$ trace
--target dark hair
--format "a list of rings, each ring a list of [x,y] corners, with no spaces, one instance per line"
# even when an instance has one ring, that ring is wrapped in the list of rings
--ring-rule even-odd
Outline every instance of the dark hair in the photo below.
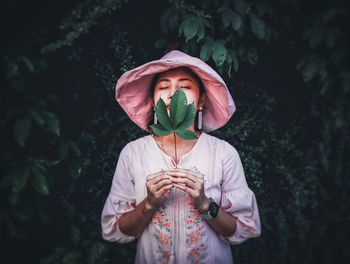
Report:
[[[166,71],[177,69],[182,69],[187,73],[194,79],[195,79],[199,86],[200,96],[204,93],[205,93],[205,88],[201,80],[190,68],[185,66],[180,66],[182,67],[173,68]],[[150,88],[150,97],[153,98],[154,93],[154,89],[157,82],[159,80],[160,74],[164,73],[165,72],[161,72],[159,73],[158,73],[153,77]]]

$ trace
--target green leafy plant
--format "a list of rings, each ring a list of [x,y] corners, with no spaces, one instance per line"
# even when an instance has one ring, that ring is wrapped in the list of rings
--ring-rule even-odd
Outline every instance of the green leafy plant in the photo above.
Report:
[[[159,123],[150,125],[150,127],[154,133],[160,136],[166,136],[172,133],[174,134],[175,146],[175,158],[177,163],[176,137],[176,135],[184,139],[189,140],[197,138],[196,134],[192,131],[187,129],[194,121],[196,115],[196,111],[193,103],[187,105],[187,99],[185,93],[180,89],[173,94],[170,104],[170,116],[168,113],[166,105],[162,98],[157,101],[156,108],[155,112]]]

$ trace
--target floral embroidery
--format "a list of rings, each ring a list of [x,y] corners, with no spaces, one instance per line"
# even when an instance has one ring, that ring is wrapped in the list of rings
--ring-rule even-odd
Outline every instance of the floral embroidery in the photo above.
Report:
[[[167,216],[166,212],[166,208],[163,203],[153,215],[152,220],[155,230],[154,237],[158,240],[159,244],[157,251],[158,255],[157,263],[168,263],[171,253],[172,242],[171,237],[171,229],[172,225],[173,225],[171,221]]]
[[[204,261],[207,249],[203,241],[205,234],[204,226],[199,212],[192,206],[192,201],[189,197],[187,205],[187,210],[185,219],[186,237],[186,245],[189,249],[188,258],[191,263],[204,263]]]
[[[206,249],[204,244],[201,244],[199,247],[191,249],[188,255],[189,262],[195,264],[204,263],[204,257],[203,253]]]

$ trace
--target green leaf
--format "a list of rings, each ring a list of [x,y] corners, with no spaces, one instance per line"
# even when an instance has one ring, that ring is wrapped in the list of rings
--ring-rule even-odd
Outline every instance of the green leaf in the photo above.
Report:
[[[49,189],[47,180],[44,174],[42,174],[42,172],[34,167],[35,168],[32,168],[33,175],[32,180],[32,184],[34,188],[37,192],[41,194],[48,195],[49,193]]]
[[[197,19],[192,18],[187,20],[184,29],[184,34],[186,38],[186,42],[187,41],[193,38],[197,33],[199,28],[199,24]]]
[[[73,223],[70,229],[70,236],[72,241],[74,245],[78,245],[80,241],[81,233],[78,227],[74,224]]]
[[[40,114],[40,113],[36,111],[33,109],[31,109],[31,115],[33,119],[38,125],[42,127],[43,125],[44,127],[45,122],[43,118]]]
[[[223,11],[222,17],[222,21],[225,29],[229,28],[228,27],[231,23],[231,18],[230,13],[229,11],[225,11],[224,13]]]
[[[62,260],[62,263],[65,264],[80,263],[80,261],[82,257],[83,254],[81,250],[72,250],[65,254],[65,255]]]
[[[236,11],[243,15],[249,12],[249,8],[250,8],[248,3],[244,0],[233,0],[233,4]]]
[[[72,140],[68,140],[68,142],[70,146],[71,149],[77,157],[81,156],[81,152],[79,148],[77,143],[76,142]]]
[[[205,34],[205,28],[203,23],[200,23],[199,26],[197,33],[197,42],[198,42],[204,38]]]
[[[12,191],[17,192],[21,191],[25,186],[27,182],[30,172],[28,166],[24,166],[14,170],[12,175],[13,177],[13,182]]]
[[[200,27],[200,22],[198,18],[196,16],[190,15],[180,24],[179,31],[180,36],[182,32],[183,32],[186,38],[186,42],[196,36],[198,31]]]
[[[179,15],[177,9],[174,7],[170,7],[164,11],[161,17],[160,23],[161,27],[161,31],[164,33],[168,33],[169,31],[173,30],[178,27],[177,26],[179,21]]]
[[[160,39],[159,39],[155,42],[154,46],[156,47],[154,48],[163,48],[167,45],[168,41],[166,39],[162,38]]]
[[[227,50],[225,46],[222,44],[218,42],[214,42],[213,47],[212,59],[213,59],[216,65],[217,66],[219,67],[220,66],[225,62],[227,54]]]
[[[24,147],[25,143],[27,140],[30,134],[32,124],[31,121],[30,117],[27,115],[17,118],[14,127],[14,137],[18,144]]]
[[[175,129],[178,131],[177,134],[185,139],[193,139],[193,135],[189,132],[185,132],[185,129],[189,127],[194,121],[196,112],[195,111],[194,102],[187,106],[187,100],[185,92],[181,88],[173,94],[170,104],[170,123],[171,129],[166,129],[160,124],[154,124],[150,125],[150,127],[154,133],[160,136],[166,136],[175,131]],[[158,108],[162,107],[160,103],[159,105],[157,101],[156,113]]]
[[[194,121],[195,120],[196,112],[194,105],[194,103],[191,103],[191,104],[187,106],[187,111],[185,117],[183,121],[179,126],[177,129],[178,130],[184,130],[188,128]]]
[[[58,103],[60,100],[61,99],[57,96],[52,94],[49,94],[46,96],[49,102],[54,103]]]
[[[54,135],[60,136],[60,126],[59,121],[56,116],[52,113],[47,111],[42,111],[42,113],[44,117],[46,126],[45,129],[51,133],[56,134]]]
[[[233,63],[233,65],[236,72],[238,71],[239,65],[239,61],[236,55],[236,53],[233,57],[232,55]]]
[[[179,136],[184,139],[190,140],[193,139],[197,139],[197,137],[195,133],[191,130],[176,130],[175,133]]]
[[[253,47],[249,47],[247,51],[248,59],[248,60],[251,65],[255,65],[258,59],[258,57],[257,50]]]
[[[230,18],[232,26],[236,31],[240,30],[242,27],[243,23],[242,19],[240,15],[233,11],[232,12]]]
[[[266,34],[266,26],[264,22],[254,14],[250,14],[250,24],[252,32],[261,40],[265,38]]]
[[[5,189],[10,187],[13,181],[13,172],[12,170],[8,172],[1,177],[0,182],[0,189]]]
[[[200,53],[200,58],[204,61],[208,61],[212,53],[212,49],[214,41],[213,40],[208,38],[205,42],[204,45],[202,45]]]
[[[229,54],[232,61],[231,64],[232,62],[235,72],[237,72],[239,67],[239,61],[237,56],[237,52],[235,50],[230,49],[228,50],[228,54]]]
[[[33,64],[27,57],[23,56],[21,58],[23,62],[26,66],[29,72],[34,72],[34,68]]]
[[[32,165],[35,167],[40,170],[43,174],[46,174],[47,172],[47,168],[41,164],[36,162]]]
[[[156,115],[159,122],[165,129],[172,131],[172,125],[168,115],[168,113],[166,105],[162,98],[159,98],[156,105]]]
[[[171,132],[172,134],[172,130],[168,130],[164,128],[164,127],[159,124],[154,124],[150,125],[150,127],[154,133],[160,136],[166,136],[170,134]]]
[[[66,141],[62,141],[59,146],[59,156],[60,160],[62,160],[66,159],[69,153],[69,145]]]
[[[224,6],[224,7],[219,8],[218,12],[222,12],[222,21],[225,29],[226,29],[231,25],[233,26],[231,27],[237,31],[240,30],[243,25],[243,22],[241,16],[236,12],[229,8]]]
[[[172,123],[172,129],[176,129],[180,123],[184,120],[186,114],[187,106],[187,99],[185,93],[180,89],[178,89],[173,95],[170,104],[170,119]]]

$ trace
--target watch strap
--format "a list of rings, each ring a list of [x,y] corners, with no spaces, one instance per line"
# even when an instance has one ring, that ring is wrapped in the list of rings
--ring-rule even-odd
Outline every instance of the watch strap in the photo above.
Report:
[[[218,213],[219,207],[212,198],[208,198],[210,199],[210,204],[207,212],[203,213],[201,213],[201,218],[205,220],[210,220],[216,218],[216,217]]]

